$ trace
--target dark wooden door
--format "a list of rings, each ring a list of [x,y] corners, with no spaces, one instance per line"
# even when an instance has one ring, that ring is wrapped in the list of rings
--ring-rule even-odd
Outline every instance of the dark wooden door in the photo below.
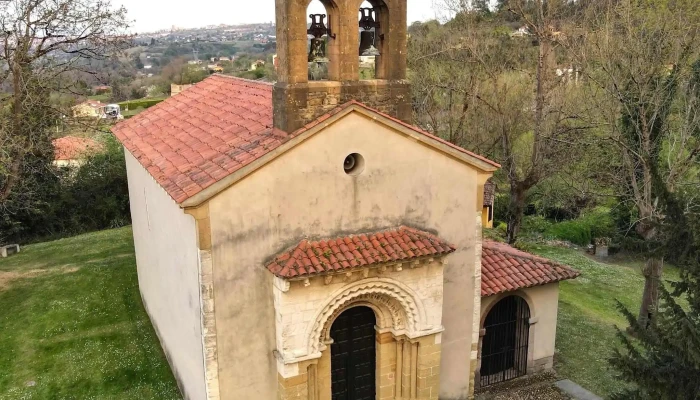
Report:
[[[353,307],[342,313],[334,322],[331,328],[330,336],[333,340],[331,347],[331,367],[332,375],[331,380],[332,400],[372,400],[376,399],[375,382],[375,365],[376,361],[375,338],[375,328],[376,320],[373,310],[367,307]]]

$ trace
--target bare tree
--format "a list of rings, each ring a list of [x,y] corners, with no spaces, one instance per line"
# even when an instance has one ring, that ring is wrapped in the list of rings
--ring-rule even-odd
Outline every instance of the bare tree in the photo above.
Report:
[[[0,3],[0,204],[8,199],[21,176],[27,157],[42,156],[51,151],[49,129],[62,114],[51,105],[50,96],[58,92],[73,92],[76,73],[95,73],[88,68],[86,60],[103,58],[117,50],[122,49],[130,40],[124,33],[127,25],[125,8],[114,9],[108,0],[10,0]]]
[[[470,148],[496,158],[501,164],[510,187],[507,238],[510,243],[515,242],[519,233],[529,191],[544,180],[558,173],[577,158],[589,126],[579,113],[578,88],[573,77],[569,75],[570,65],[562,58],[560,42],[565,36],[558,28],[559,2],[511,0],[511,12],[518,15],[528,29],[525,37],[515,38],[481,21],[481,17],[472,13],[465,1],[447,1],[448,6],[454,9],[456,17],[442,27],[442,34],[434,24],[415,28],[411,51],[416,118],[423,127],[461,146]]]
[[[643,270],[646,282],[638,320],[640,326],[647,326],[657,306],[664,259],[655,255],[654,243],[660,243],[659,232],[660,224],[673,222],[665,220],[658,198],[660,191],[697,190],[700,184],[698,180],[700,148],[700,35],[700,3],[694,0],[663,2],[647,0],[605,0],[591,3],[585,27],[585,46],[578,49],[578,58],[585,66],[586,79],[590,82],[588,101],[595,106],[593,117],[607,128],[602,142],[614,145],[621,155],[621,163],[616,172],[618,193],[622,199],[630,201],[636,211],[635,232],[647,243],[650,255]],[[654,173],[660,175],[660,179],[655,179]]]

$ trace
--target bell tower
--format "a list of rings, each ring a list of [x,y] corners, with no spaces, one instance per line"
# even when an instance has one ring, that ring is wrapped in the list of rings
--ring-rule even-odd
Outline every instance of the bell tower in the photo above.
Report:
[[[341,104],[352,100],[356,100],[406,122],[411,122],[411,109],[410,86],[406,79],[407,23],[407,0],[366,0],[372,6],[370,10],[363,6],[364,0],[320,0],[327,13],[322,15],[309,15],[307,10],[311,0],[276,0],[277,51],[279,59],[278,80],[274,88],[274,124],[277,128],[290,133]],[[361,80],[359,58],[362,54],[375,56],[375,79]],[[309,80],[310,63],[322,62],[327,71],[327,80]],[[365,35],[371,31],[374,35]],[[360,40],[362,34],[362,51]]]

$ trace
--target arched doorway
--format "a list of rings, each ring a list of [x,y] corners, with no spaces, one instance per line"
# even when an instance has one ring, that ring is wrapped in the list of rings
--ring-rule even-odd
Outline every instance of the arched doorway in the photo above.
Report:
[[[508,296],[499,301],[489,312],[484,323],[485,334],[482,344],[482,350],[480,376],[480,383],[482,387],[513,379],[527,374],[527,366],[528,354],[530,309],[526,301],[518,296]]]
[[[332,400],[374,400],[376,396],[375,381],[376,350],[375,331],[376,318],[373,310],[368,307],[361,306],[351,308],[340,314],[333,323],[330,332],[330,336],[333,340],[331,347],[331,382]]]

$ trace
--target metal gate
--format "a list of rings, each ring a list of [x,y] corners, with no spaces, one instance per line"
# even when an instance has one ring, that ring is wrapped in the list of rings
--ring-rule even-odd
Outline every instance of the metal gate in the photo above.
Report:
[[[487,316],[484,324],[485,334],[482,344],[482,351],[480,375],[480,383],[483,387],[513,379],[527,374],[530,311],[527,302],[519,296],[509,296],[499,301],[492,309]]]
[[[330,335],[333,340],[331,347],[331,382],[332,400],[372,400],[376,399],[375,380],[376,350],[375,346],[375,330],[376,318],[373,310],[367,307],[353,307],[339,315],[332,325]]]

